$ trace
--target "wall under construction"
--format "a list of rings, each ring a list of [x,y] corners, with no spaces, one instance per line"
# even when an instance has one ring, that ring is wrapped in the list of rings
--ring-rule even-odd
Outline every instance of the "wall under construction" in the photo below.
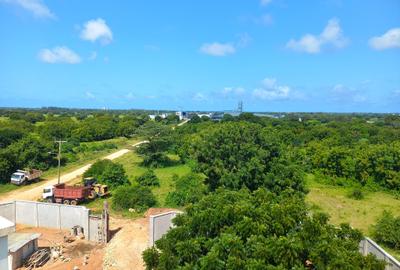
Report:
[[[86,240],[95,241],[106,238],[104,235],[104,227],[101,222],[102,218],[98,219],[90,215],[90,210],[82,206],[75,206],[59,204],[37,202],[31,201],[13,201],[15,202],[0,203],[0,215],[15,223],[35,227],[42,227],[60,229],[70,229],[75,226],[79,226],[83,228]]]

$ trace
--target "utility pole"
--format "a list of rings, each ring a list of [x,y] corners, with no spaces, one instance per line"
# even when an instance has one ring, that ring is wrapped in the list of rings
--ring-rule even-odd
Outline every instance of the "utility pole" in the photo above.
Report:
[[[57,140],[59,141],[55,141],[55,143],[58,143],[58,156],[57,154],[58,161],[58,184],[60,184],[60,167],[61,153],[61,149],[62,143],[64,143],[68,141]]]

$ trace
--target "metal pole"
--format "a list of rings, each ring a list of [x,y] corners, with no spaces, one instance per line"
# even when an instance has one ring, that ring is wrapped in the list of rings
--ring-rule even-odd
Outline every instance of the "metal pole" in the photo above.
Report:
[[[63,141],[59,140],[60,141],[56,141],[54,142],[58,143],[59,147],[58,152],[57,158],[58,156],[58,184],[60,184],[60,169],[61,153],[61,147],[62,143],[66,142],[67,141]]]

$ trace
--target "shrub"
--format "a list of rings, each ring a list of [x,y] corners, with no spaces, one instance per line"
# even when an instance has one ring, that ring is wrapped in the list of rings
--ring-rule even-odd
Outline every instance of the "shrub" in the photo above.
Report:
[[[91,166],[83,175],[85,177],[95,177],[101,175],[105,168],[111,164],[112,162],[111,160],[105,159],[103,160],[99,160],[97,161],[93,164]]]
[[[348,196],[348,197],[358,200],[362,200],[364,197],[364,195],[361,189],[357,188],[354,188]]]
[[[113,196],[112,207],[116,210],[124,210],[132,208],[136,210],[141,212],[145,210],[150,207],[154,206],[156,203],[156,198],[148,187],[140,186],[121,186],[115,190]]]
[[[190,203],[194,203],[199,201],[206,193],[207,189],[202,176],[194,173],[191,173],[181,177],[179,177],[176,175],[173,176],[173,180],[175,185],[175,191],[171,192],[167,195],[166,202],[168,205],[179,206],[184,206]]]
[[[125,171],[122,165],[114,163],[107,159],[103,160],[100,160],[96,162],[84,173],[83,177],[93,177],[97,179],[99,183],[105,184],[112,188],[127,184],[129,183],[128,179],[125,173]]]
[[[142,186],[160,186],[160,182],[153,170],[148,170],[142,175],[136,178],[136,181]]]
[[[160,168],[169,166],[172,163],[168,156],[165,153],[161,152],[157,152],[155,153],[150,153],[145,155],[143,160],[142,165],[146,167],[156,168]]]
[[[157,267],[159,263],[159,253],[155,247],[151,247],[153,248],[146,249],[142,254],[143,259],[146,265],[146,270],[155,270]]]
[[[382,215],[378,220],[376,224],[373,228],[373,236],[378,243],[384,244],[392,248],[400,249],[400,217],[394,217],[392,213],[385,210]]]

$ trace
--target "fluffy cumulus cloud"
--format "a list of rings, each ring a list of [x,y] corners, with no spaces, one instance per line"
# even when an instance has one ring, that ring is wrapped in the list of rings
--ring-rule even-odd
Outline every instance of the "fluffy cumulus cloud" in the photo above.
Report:
[[[63,46],[59,46],[52,49],[43,49],[39,52],[38,56],[40,60],[46,63],[52,63],[50,64],[59,63],[76,64],[81,62],[81,59],[79,55],[67,47]]]
[[[83,40],[87,40],[92,42],[99,41],[103,44],[108,44],[113,40],[113,36],[112,32],[110,28],[106,23],[106,21],[100,18],[92,20],[90,20],[84,24],[83,28],[80,35]]]
[[[234,54],[236,51],[236,49],[234,45],[230,43],[221,43],[216,42],[212,43],[206,43],[201,46],[200,50],[202,53],[214,56],[220,56],[218,57],[225,56],[230,54]]]
[[[50,10],[44,3],[42,0],[0,0],[0,2],[11,4],[14,4],[32,13],[35,17],[42,18],[55,18],[55,16]]]
[[[394,28],[389,30],[381,36],[374,37],[369,40],[369,44],[373,49],[380,50],[388,49],[393,48],[400,48],[400,28]]]
[[[319,53],[325,47],[330,46],[336,48],[342,48],[346,46],[349,40],[344,36],[338,19],[334,18],[328,21],[328,23],[322,32],[318,35],[307,34],[302,37],[298,40],[292,39],[286,44],[286,47],[295,51],[308,53],[313,54]]]
[[[278,84],[276,79],[274,78],[265,78],[262,82],[262,87],[255,89],[254,89],[252,94],[254,98],[266,100],[282,100],[291,98],[291,94],[292,92],[290,87],[285,85],[280,85]]]

